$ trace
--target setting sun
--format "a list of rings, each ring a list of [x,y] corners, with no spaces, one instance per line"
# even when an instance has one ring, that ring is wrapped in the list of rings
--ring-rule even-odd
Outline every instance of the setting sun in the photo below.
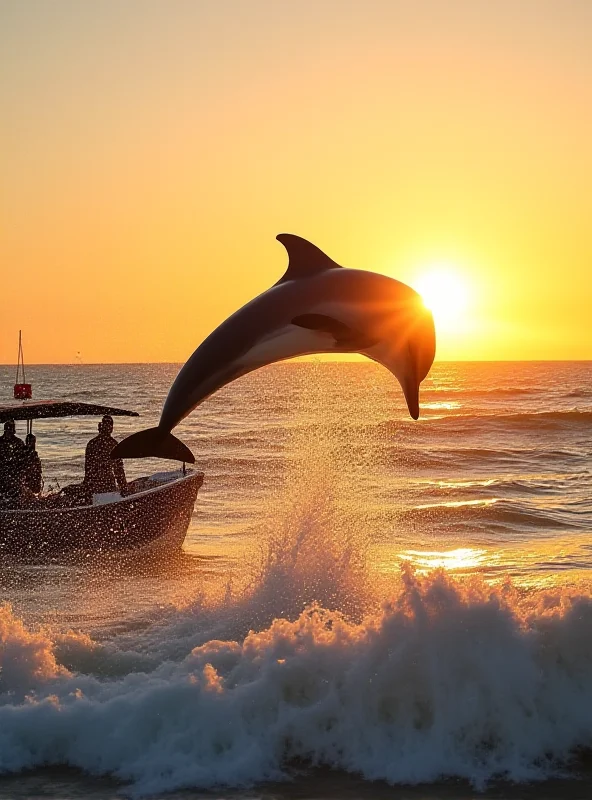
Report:
[[[463,321],[468,307],[470,295],[468,285],[459,274],[447,266],[436,266],[419,277],[415,283],[415,287],[422,297],[425,306],[432,311],[437,328],[448,329],[457,328]]]

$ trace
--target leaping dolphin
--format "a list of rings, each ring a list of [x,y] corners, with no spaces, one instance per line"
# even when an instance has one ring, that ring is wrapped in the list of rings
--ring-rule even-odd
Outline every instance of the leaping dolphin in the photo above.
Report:
[[[186,445],[172,435],[171,430],[209,396],[234,380],[265,365],[299,356],[318,353],[360,353],[385,366],[401,383],[411,418],[419,418],[419,385],[428,373],[435,356],[435,330],[432,316],[414,290],[397,280],[372,272],[342,268],[312,243],[296,235],[283,233],[277,236],[288,252],[289,262],[286,272],[276,284],[249,302],[220,324],[198,347],[180,371],[167,396],[158,426],[133,434],[118,444],[111,455],[115,458],[159,457],[194,463],[194,456]]]

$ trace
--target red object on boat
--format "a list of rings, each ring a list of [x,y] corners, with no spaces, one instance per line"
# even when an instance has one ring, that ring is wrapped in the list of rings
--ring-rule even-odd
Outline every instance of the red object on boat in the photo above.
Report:
[[[32,385],[27,383],[18,383],[14,385],[14,400],[28,400],[32,398]]]

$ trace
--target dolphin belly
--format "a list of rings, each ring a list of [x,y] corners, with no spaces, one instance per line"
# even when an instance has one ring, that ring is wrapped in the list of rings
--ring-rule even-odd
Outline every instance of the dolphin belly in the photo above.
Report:
[[[241,374],[269,364],[303,355],[324,352],[331,352],[336,350],[336,341],[334,335],[328,332],[304,328],[290,324],[275,330],[257,342],[245,353],[241,356],[237,364]]]

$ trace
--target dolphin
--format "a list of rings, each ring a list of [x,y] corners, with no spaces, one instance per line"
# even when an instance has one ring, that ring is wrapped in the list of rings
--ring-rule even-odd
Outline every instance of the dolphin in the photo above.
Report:
[[[249,302],[225,320],[202,342],[179,372],[167,396],[158,426],[132,434],[117,445],[112,454],[113,458],[159,457],[194,463],[195,459],[188,447],[170,433],[174,427],[217,390],[249,372],[278,361],[315,353],[360,353],[385,366],[400,382],[412,419],[419,418],[419,385],[428,373],[435,357],[435,333],[433,319],[418,293],[403,283],[380,274],[341,267],[311,242],[293,234],[283,233],[276,237],[286,248],[289,260],[286,272],[276,284]]]

